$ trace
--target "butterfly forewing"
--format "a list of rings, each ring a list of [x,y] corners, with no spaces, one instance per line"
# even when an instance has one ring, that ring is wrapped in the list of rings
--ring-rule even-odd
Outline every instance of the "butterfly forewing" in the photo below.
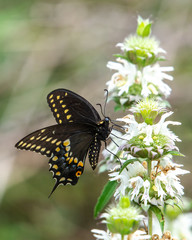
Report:
[[[15,147],[22,150],[28,150],[33,151],[39,153],[48,157],[50,157],[55,148],[61,143],[60,134],[58,134],[59,132],[65,130],[59,125],[56,125],[38,130],[28,135],[22,139],[17,143],[16,143]]]
[[[98,122],[100,120],[100,116],[99,115],[95,109],[87,100],[75,93],[71,91],[64,89],[57,89],[48,94],[47,99],[49,105],[58,124],[75,123],[86,123],[84,122],[90,123],[88,122],[94,123]]]

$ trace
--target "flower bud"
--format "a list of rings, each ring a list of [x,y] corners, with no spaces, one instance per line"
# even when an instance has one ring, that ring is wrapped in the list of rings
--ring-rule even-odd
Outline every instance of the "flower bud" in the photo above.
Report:
[[[130,207],[130,202],[129,197],[125,196],[123,196],[120,198],[119,205],[121,208],[126,208]]]
[[[137,21],[138,21],[137,31],[137,35],[143,37],[147,37],[149,36],[151,32],[151,28],[152,22],[149,21],[149,19],[143,20],[145,19],[141,19],[143,18],[139,16]]]
[[[118,45],[124,53],[124,58],[126,58],[131,63],[136,65],[140,68],[142,68],[146,66],[154,64],[160,59],[159,54],[160,53],[165,53],[165,51],[159,47],[159,43],[155,38],[149,37],[142,37],[138,35],[139,36],[131,36],[125,39],[124,43]]]
[[[134,114],[135,118],[135,120],[139,123],[145,122],[146,124],[151,125],[155,124],[157,119],[161,116],[164,111],[165,111],[163,107],[162,108],[158,102],[147,98],[139,102],[136,106],[131,109]]]
[[[126,208],[116,207],[118,208],[114,208],[110,209],[108,213],[109,213],[107,220],[107,226],[110,232],[114,233],[118,233],[122,235],[126,235],[134,231],[135,231],[138,226],[139,222],[138,215],[138,211],[137,209],[133,207]]]
[[[171,220],[173,220],[177,218],[182,212],[182,211],[178,206],[174,205],[175,206],[167,205],[166,208],[166,216]]]

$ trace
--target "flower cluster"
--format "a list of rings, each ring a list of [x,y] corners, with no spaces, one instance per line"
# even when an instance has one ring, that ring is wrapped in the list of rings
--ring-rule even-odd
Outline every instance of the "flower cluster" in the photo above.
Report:
[[[163,80],[173,80],[173,77],[166,73],[172,71],[173,71],[173,67],[161,67],[158,62],[160,60],[164,57],[158,55],[166,52],[163,49],[159,47],[159,43],[154,37],[150,37],[151,27],[151,23],[139,17],[138,20],[138,25],[137,34],[129,37],[125,39],[123,43],[116,44],[120,47],[123,53],[122,55],[117,55],[116,62],[108,61],[107,67],[112,70],[116,71],[111,78],[107,83],[109,91],[111,95],[111,99],[113,99],[117,105],[116,110],[121,108],[125,109],[138,100],[143,98],[150,97],[157,98],[162,100],[163,96],[167,97],[170,95],[171,89]]]
[[[100,172],[109,171],[109,181],[106,185],[98,201],[97,209],[101,210],[101,206],[105,206],[113,195],[118,203],[113,207],[109,208],[106,212],[100,215],[107,227],[107,231],[98,230],[94,229],[92,232],[97,239],[109,240],[132,239],[130,240],[145,239],[174,239],[170,236],[175,232],[164,232],[164,220],[165,210],[170,206],[178,206],[184,193],[184,188],[181,184],[179,176],[189,173],[189,171],[182,169],[183,165],[174,162],[174,156],[183,156],[179,151],[176,143],[181,141],[178,136],[171,132],[170,125],[180,125],[181,123],[176,121],[166,120],[174,113],[168,109],[169,104],[163,99],[169,96],[171,89],[164,81],[174,79],[166,73],[172,71],[174,67],[161,67],[158,62],[166,51],[159,47],[159,43],[155,38],[150,36],[151,32],[151,23],[148,19],[144,20],[139,16],[136,34],[125,39],[123,43],[116,44],[122,49],[122,54],[117,56],[117,62],[108,62],[107,67],[116,71],[112,76],[111,80],[107,82],[110,97],[116,104],[115,110],[124,109],[129,109],[129,113],[125,116],[116,120],[123,123],[122,131],[113,130],[110,137],[112,141],[103,152],[105,159],[99,164]],[[148,231],[135,230],[139,228],[139,222],[145,218],[139,214],[138,207],[148,214]],[[156,215],[162,234],[162,238],[157,234],[153,235],[152,212]],[[125,205],[121,203],[125,201],[127,195],[134,206]],[[180,231],[174,234],[181,240],[185,235],[179,236]]]
[[[168,199],[174,199],[178,201],[183,194],[183,187],[180,183],[178,176],[190,172],[181,169],[182,165],[177,164],[172,161],[174,153],[179,155],[179,149],[174,143],[181,140],[168,128],[168,124],[179,125],[179,122],[171,121],[166,121],[166,118],[170,116],[173,112],[166,112],[165,109],[158,105],[158,103],[152,100],[145,99],[145,100],[139,102],[136,106],[131,109],[132,115],[131,114],[117,120],[126,122],[125,129],[125,134],[121,137],[128,141],[122,145],[120,150],[119,148],[122,163],[127,162],[127,167],[122,170],[121,172],[117,171],[117,167],[114,168],[113,172],[109,174],[111,181],[117,180],[120,182],[119,186],[116,190],[115,195],[116,198],[127,193],[131,195],[131,200],[143,205],[145,209],[151,204],[163,206]],[[148,167],[149,162],[151,163],[150,176],[148,173]]]

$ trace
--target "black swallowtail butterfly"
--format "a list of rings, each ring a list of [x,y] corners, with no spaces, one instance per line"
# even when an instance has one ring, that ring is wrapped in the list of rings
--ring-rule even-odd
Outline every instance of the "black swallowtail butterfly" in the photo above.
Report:
[[[101,144],[101,140],[105,142],[111,132],[111,128],[109,126],[110,120],[107,116],[102,120],[94,107],[85,99],[79,95],[69,90],[63,89],[57,89],[48,94],[47,99],[49,105],[58,124],[38,130],[28,135],[16,143],[15,147],[22,150],[28,150],[37,152],[50,158],[49,162],[50,166],[49,171],[53,171],[53,178],[57,179],[50,196],[60,183],[64,185],[68,184],[75,185],[82,174],[84,170],[85,159],[88,153],[89,163],[94,171],[97,165]]]

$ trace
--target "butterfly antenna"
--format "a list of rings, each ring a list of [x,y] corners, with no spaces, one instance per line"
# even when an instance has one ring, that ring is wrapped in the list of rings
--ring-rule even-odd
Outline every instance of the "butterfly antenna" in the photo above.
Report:
[[[99,103],[95,105],[101,106],[100,107],[101,111],[101,113],[103,116],[104,118],[105,116],[103,112],[102,105]]]

